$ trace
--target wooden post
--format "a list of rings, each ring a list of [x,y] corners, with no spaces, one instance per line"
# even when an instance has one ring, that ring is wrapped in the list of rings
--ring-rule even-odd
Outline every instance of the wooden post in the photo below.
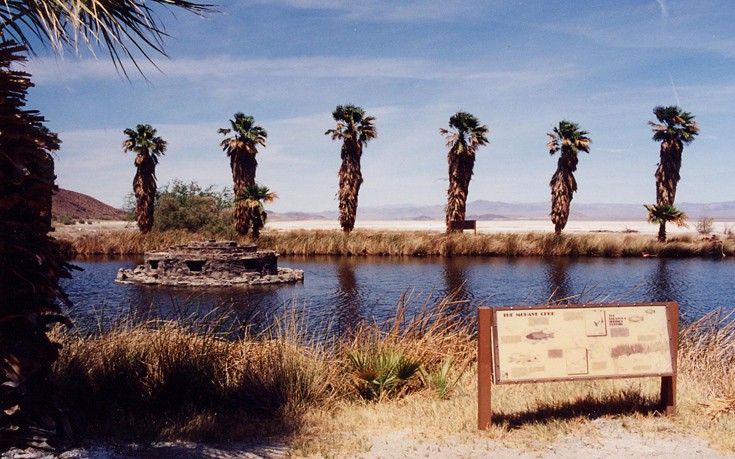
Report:
[[[491,423],[491,419],[492,415],[491,410],[492,406],[491,402],[492,372],[492,340],[491,340],[493,320],[492,319],[492,310],[488,307],[478,307],[478,350],[477,354],[478,376],[478,430],[487,430]]]
[[[673,376],[665,376],[661,378],[661,405],[660,409],[668,416],[674,416],[676,412],[676,387],[678,371],[678,339],[679,335],[678,322],[678,303],[674,302],[666,303],[667,317],[669,324]]]

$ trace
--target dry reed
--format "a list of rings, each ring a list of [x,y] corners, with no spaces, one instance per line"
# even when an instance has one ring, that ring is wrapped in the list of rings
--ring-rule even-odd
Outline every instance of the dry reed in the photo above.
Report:
[[[407,294],[398,303],[392,319],[381,323],[363,323],[331,340],[315,336],[295,309],[287,312],[264,331],[252,335],[227,314],[171,320],[125,317],[86,332],[56,330],[54,338],[64,346],[53,374],[74,421],[84,433],[118,437],[223,440],[275,434],[306,444],[338,447],[346,429],[383,428],[379,420],[396,428],[426,429],[440,436],[473,433],[476,408],[475,306],[454,295],[421,303]],[[497,438],[550,438],[568,431],[585,419],[608,416],[624,416],[627,423],[642,423],[640,414],[656,412],[658,381],[644,379],[498,386],[493,389],[493,407],[498,416],[490,434]],[[725,448],[735,450],[735,442],[730,441],[735,424],[732,401],[735,397],[735,321],[732,316],[716,312],[681,328],[679,358],[680,415],[673,426],[709,438]],[[394,353],[421,364],[419,372],[396,391],[378,399],[378,404],[364,404],[359,387],[359,376],[350,364],[349,354],[359,352],[375,355]]]
[[[661,243],[651,236],[623,233],[591,233],[555,235],[547,233],[473,234],[422,232],[374,231],[358,230],[348,234],[338,231],[315,231],[299,230],[287,232],[266,231],[257,242],[260,247],[273,249],[284,255],[350,255],[421,256],[501,256],[506,257],[529,256],[631,257],[655,256],[666,257],[712,257],[735,256],[735,238],[729,237],[714,239],[687,235],[672,237],[669,242]],[[81,255],[105,254],[110,255],[124,255],[141,254],[147,251],[164,249],[170,246],[196,240],[210,239],[211,235],[177,231],[152,232],[146,235],[133,231],[118,230],[98,233],[74,234],[63,234],[59,236],[72,252]],[[240,239],[240,243],[251,243],[250,239]]]

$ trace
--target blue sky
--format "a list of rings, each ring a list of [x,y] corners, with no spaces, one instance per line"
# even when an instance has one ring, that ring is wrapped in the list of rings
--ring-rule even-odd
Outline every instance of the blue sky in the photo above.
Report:
[[[355,103],[375,117],[379,137],[368,145],[362,159],[364,183],[360,193],[360,206],[444,204],[447,184],[446,146],[438,131],[457,110],[471,112],[490,128],[490,145],[479,150],[469,198],[511,202],[549,201],[548,183],[558,160],[547,153],[547,134],[562,118],[578,123],[592,138],[591,153],[580,158],[576,202],[649,203],[654,201],[654,177],[659,145],[651,140],[650,122],[654,105],[678,105],[696,115],[702,134],[685,149],[677,202],[715,202],[735,200],[732,136],[735,128],[735,9],[731,0],[710,1],[638,0],[607,1],[415,0],[258,0],[222,2],[221,13],[202,18],[181,12],[159,12],[171,38],[165,43],[170,58],[156,58],[160,71],[144,65],[147,80],[132,72],[130,82],[118,75],[104,51],[71,53],[59,58],[43,53],[26,64],[36,86],[30,92],[29,107],[40,110],[63,143],[56,160],[59,186],[88,194],[120,207],[134,176],[133,155],[122,153],[123,129],[142,123],[152,124],[170,145],[158,168],[159,185],[176,178],[220,187],[231,185],[231,172],[217,132],[238,111],[252,116],[269,132],[268,143],[258,156],[257,179],[281,196],[270,208],[276,212],[335,210],[340,146],[323,133],[334,125],[330,114],[338,104]]]

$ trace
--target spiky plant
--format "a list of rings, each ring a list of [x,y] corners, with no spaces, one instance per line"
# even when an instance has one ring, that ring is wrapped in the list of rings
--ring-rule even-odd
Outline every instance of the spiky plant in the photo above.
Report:
[[[677,187],[680,177],[680,171],[682,159],[683,146],[692,142],[699,133],[699,128],[692,114],[684,111],[676,106],[656,106],[653,111],[659,123],[649,122],[653,132],[653,140],[661,142],[660,151],[660,160],[655,173],[656,185],[656,205],[674,205]],[[662,227],[660,231],[666,231]]]
[[[666,223],[673,223],[680,227],[686,227],[687,215],[670,204],[662,204],[660,205],[643,205],[649,212],[647,219],[649,223],[659,224],[658,240],[661,242],[665,242],[667,238],[666,229]]]
[[[478,119],[471,114],[464,112],[458,112],[450,117],[449,122],[450,130],[440,128],[440,133],[447,138],[448,156],[448,165],[449,185],[447,193],[446,220],[447,232],[451,221],[461,221],[465,219],[466,213],[466,205],[470,181],[472,177],[477,148],[488,144],[487,134],[489,129],[485,125],[481,125]]]
[[[229,156],[233,179],[233,190],[236,197],[242,195],[248,187],[254,186],[257,166],[256,156],[258,152],[258,145],[265,146],[267,133],[262,127],[255,125],[254,118],[238,112],[230,122],[231,128],[220,128],[218,133],[227,137],[219,144]],[[250,228],[249,208],[246,201],[240,199],[235,201],[234,220],[236,231],[242,235],[246,235]]]
[[[124,152],[132,151],[136,153],[135,163],[136,171],[133,182],[133,189],[136,200],[135,217],[140,231],[144,234],[148,233],[154,226],[154,204],[157,188],[155,169],[159,161],[158,157],[165,154],[167,147],[167,142],[156,135],[157,131],[148,124],[138,124],[135,130],[127,128],[123,133],[129,137],[122,144]]]
[[[260,230],[264,227],[267,219],[267,214],[264,207],[264,203],[269,203],[278,198],[277,194],[270,191],[265,185],[264,187],[256,183],[245,187],[237,197],[236,201],[240,202],[245,210],[244,217],[248,225],[252,227],[252,237],[257,240],[260,234]]]
[[[551,220],[555,227],[555,233],[560,235],[567,222],[570,211],[570,205],[573,198],[573,193],[577,191],[577,183],[573,173],[577,170],[579,150],[589,153],[591,140],[587,137],[588,132],[579,129],[578,124],[567,121],[560,121],[558,126],[546,135],[551,139],[547,144],[550,155],[560,152],[557,168],[550,181],[551,195]]]
[[[360,107],[349,104],[342,106],[337,106],[332,115],[337,124],[335,128],[326,131],[324,135],[330,135],[333,140],[342,140],[341,157],[342,161],[339,173],[339,192],[338,190],[341,229],[346,233],[351,232],[354,227],[358,203],[358,194],[363,181],[360,162],[364,146],[371,140],[377,137],[377,131],[374,124],[375,118],[371,116],[365,116],[365,111]]]
[[[68,323],[59,305],[70,305],[69,299],[59,285],[59,278],[70,278],[70,266],[65,261],[55,240],[47,235],[53,229],[51,225],[51,196],[57,190],[52,153],[58,149],[60,142],[43,124],[45,120],[38,112],[25,109],[27,88],[32,87],[29,74],[13,69],[13,65],[25,61],[25,48],[11,41],[3,41],[0,45],[0,165],[0,448],[24,443],[69,429],[53,397],[53,392],[47,382],[47,375],[58,351],[57,346],[48,339],[45,331],[56,323]]]

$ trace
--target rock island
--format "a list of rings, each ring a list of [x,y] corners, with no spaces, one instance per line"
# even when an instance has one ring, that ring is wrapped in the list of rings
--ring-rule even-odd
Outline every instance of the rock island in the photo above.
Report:
[[[209,241],[205,242],[192,242],[188,244],[171,247],[168,251],[146,252],[144,256],[144,264],[132,269],[119,268],[115,282],[126,284],[152,284],[176,286],[211,286],[256,285],[299,282],[303,280],[304,271],[277,267],[278,254],[271,250],[258,250],[255,245],[239,245],[234,241]]]

